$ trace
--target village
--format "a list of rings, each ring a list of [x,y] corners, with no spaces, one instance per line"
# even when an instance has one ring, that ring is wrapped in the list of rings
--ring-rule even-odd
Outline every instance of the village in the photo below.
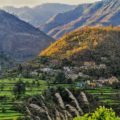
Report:
[[[48,77],[44,79],[52,82],[50,83],[67,84],[73,84],[77,87],[82,88],[91,88],[91,89],[104,87],[105,86],[109,86],[115,83],[119,83],[119,79],[115,76],[111,75],[113,76],[108,77],[100,76],[99,78],[93,77],[92,77],[84,72],[85,70],[90,71],[88,70],[93,69],[97,71],[97,70],[100,71],[101,69],[104,70],[106,69],[106,65],[104,64],[96,65],[95,62],[84,62],[84,65],[80,67],[66,66],[65,66],[61,69],[56,69],[48,67],[46,67],[40,68],[36,70],[31,72],[30,75],[31,76],[38,76],[40,77],[44,75],[45,76],[46,76]],[[59,82],[59,78],[61,79]]]

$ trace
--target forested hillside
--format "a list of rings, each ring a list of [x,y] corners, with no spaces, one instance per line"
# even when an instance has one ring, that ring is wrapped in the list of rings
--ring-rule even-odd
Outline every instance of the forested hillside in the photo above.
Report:
[[[120,42],[120,28],[118,27],[113,27],[109,26],[111,27],[86,27],[79,29],[64,36],[60,39],[54,43],[49,47],[40,53],[40,57],[41,56],[47,57],[53,60],[50,61],[52,61],[56,60],[60,62],[58,63],[65,61],[70,61],[68,62],[74,65],[79,66],[89,64],[89,66],[93,66],[93,65],[97,67],[97,65],[103,65],[103,68],[107,69],[107,72],[111,74],[111,71],[113,75],[118,75],[119,73],[120,67],[119,69],[120,63],[119,65],[120,57],[120,46],[119,48]]]

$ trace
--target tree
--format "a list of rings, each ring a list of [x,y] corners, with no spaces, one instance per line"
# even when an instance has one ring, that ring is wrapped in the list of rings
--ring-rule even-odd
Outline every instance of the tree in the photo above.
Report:
[[[22,73],[23,68],[21,64],[19,64],[18,67],[18,72],[21,73]]]
[[[60,72],[56,74],[54,78],[54,83],[65,83],[66,78],[64,73],[62,72]]]
[[[42,56],[38,58],[40,63],[42,64],[46,64],[48,62],[49,58],[44,56]]]
[[[26,85],[23,81],[19,80],[21,81],[18,81],[15,85],[13,89],[13,92],[16,98],[20,98],[21,96],[25,94],[26,90]]]
[[[120,120],[120,118],[116,117],[115,113],[112,109],[108,109],[104,107],[100,107],[93,113],[90,114],[92,115],[86,114],[84,116],[80,117],[77,117],[73,120]]]
[[[4,84],[3,82],[0,86],[0,91],[3,91],[5,85]]]
[[[6,113],[6,110],[3,106],[1,109],[2,113]]]
[[[65,58],[65,59],[62,60],[62,66],[72,66],[72,62],[69,60]]]
[[[114,89],[119,89],[120,87],[120,82],[115,82],[110,86]]]

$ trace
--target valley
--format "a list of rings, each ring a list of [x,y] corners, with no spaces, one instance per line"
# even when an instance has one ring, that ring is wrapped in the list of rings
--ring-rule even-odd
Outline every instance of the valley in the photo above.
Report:
[[[20,2],[11,0],[10,3],[6,3],[6,6],[2,5],[3,6],[0,10],[0,120],[120,120],[120,0],[104,0],[89,2],[77,4],[73,5],[69,0],[69,4],[59,3],[49,3],[42,4],[42,2],[38,3],[32,0],[24,3],[24,1]],[[35,6],[31,5],[35,4]]]
[[[82,28],[70,33],[49,46],[49,47],[41,52],[38,57],[32,60],[25,63],[17,64],[11,68],[4,70],[3,74],[1,74],[0,85],[0,97],[1,103],[0,112],[1,120],[22,120],[26,119],[31,120],[31,118],[38,119],[34,116],[38,116],[39,118],[49,120],[45,114],[47,113],[51,119],[57,119],[53,114],[55,111],[64,116],[65,118],[60,102],[63,98],[63,103],[66,104],[65,110],[70,113],[67,116],[68,119],[73,120],[75,116],[79,113],[79,115],[94,111],[98,106],[104,106],[108,108],[112,108],[116,113],[119,117],[120,105],[120,80],[119,67],[115,67],[119,65],[119,55],[120,51],[119,46],[119,39],[120,31],[119,27],[114,27],[110,26],[108,27],[86,27]],[[82,93],[82,97],[87,99],[87,104],[81,104],[81,99],[78,92]],[[60,105],[55,109],[50,105],[54,104],[56,107],[56,99],[58,99]],[[72,103],[71,98],[75,103],[75,109]],[[67,99],[64,94],[68,95]],[[47,101],[48,98],[51,101]],[[44,114],[42,116],[42,110]],[[40,103],[36,101],[41,101]],[[71,112],[74,111],[74,114]],[[114,54],[114,58],[112,57]],[[43,107],[45,104],[45,108]],[[81,108],[81,112],[79,111]]]

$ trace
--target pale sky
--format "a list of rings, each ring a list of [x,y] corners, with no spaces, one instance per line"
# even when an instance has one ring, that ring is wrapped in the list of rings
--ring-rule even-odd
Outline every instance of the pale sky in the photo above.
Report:
[[[18,7],[25,6],[32,6],[30,7],[37,5],[39,5],[43,3],[59,3],[74,4],[88,3],[98,1],[100,0],[0,0],[0,7],[7,6],[12,6],[10,5]]]

